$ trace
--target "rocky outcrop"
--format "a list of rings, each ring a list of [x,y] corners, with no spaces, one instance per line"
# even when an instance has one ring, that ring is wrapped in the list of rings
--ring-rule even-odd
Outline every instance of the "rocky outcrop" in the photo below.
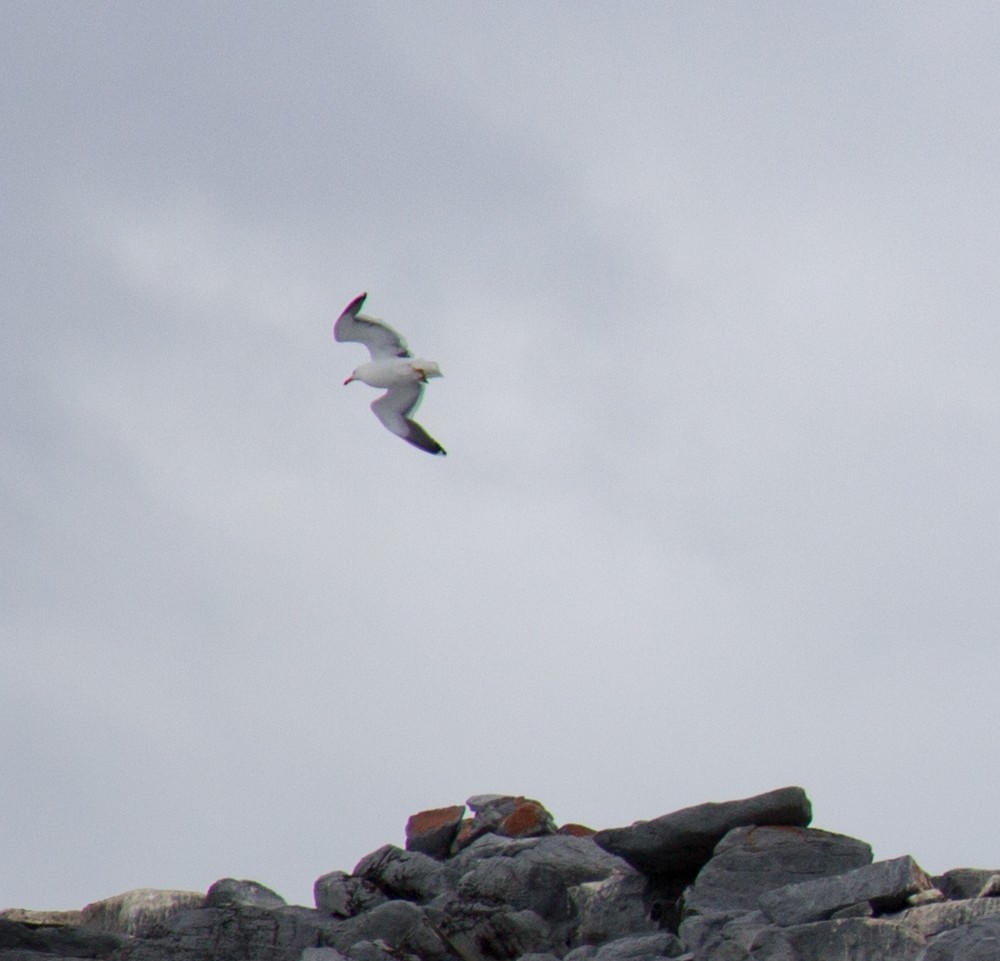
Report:
[[[747,799],[720,803],[708,803],[686,809],[649,821],[634,822],[630,827],[600,831],[593,837],[598,845],[622,857],[640,871],[651,877],[690,880],[711,857],[715,847],[731,829],[746,826],[808,826],[812,816],[810,802],[802,788],[789,787]]]
[[[206,906],[208,896],[197,892],[154,889],[135,889],[116,896],[89,904],[82,909],[80,922],[82,926],[116,934],[141,937],[181,912]]]
[[[351,872],[335,870],[315,880],[315,908],[295,906],[258,882],[223,878],[204,892],[137,890],[64,913],[12,909],[0,913],[0,961],[53,961],[58,958],[119,961],[659,961],[1000,961],[1000,871],[960,868],[930,879],[910,856],[872,863],[872,849],[863,841],[810,827],[811,803],[803,790],[792,787],[737,801],[699,805],[626,827],[597,831],[576,824],[559,827],[540,802],[520,796],[476,795],[466,803],[417,813],[406,824],[404,848],[387,844],[361,859]]]

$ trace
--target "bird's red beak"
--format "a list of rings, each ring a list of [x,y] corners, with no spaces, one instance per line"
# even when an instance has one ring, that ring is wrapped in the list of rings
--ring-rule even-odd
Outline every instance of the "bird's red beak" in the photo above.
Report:
[[[343,383],[346,385],[352,382],[354,378],[353,374],[347,378]]]

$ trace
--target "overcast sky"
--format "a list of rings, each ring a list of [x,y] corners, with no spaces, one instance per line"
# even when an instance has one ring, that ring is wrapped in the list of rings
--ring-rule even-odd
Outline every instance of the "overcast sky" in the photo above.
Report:
[[[203,890],[220,877],[252,878],[309,905],[314,880],[387,842],[401,843],[407,815],[485,792],[523,793],[543,801],[558,819],[605,827],[797,783],[813,798],[814,825],[869,840],[880,859],[910,853],[928,870],[1000,866],[998,751],[1000,239],[1000,11],[994,2],[508,2],[5,2],[0,5],[3,341],[0,713],[1,907],[71,908],[139,886]],[[367,407],[376,392],[342,380],[368,355],[330,336],[336,314],[362,290],[370,313],[384,318],[445,372],[428,390],[418,418],[450,455],[433,458],[384,431]]]

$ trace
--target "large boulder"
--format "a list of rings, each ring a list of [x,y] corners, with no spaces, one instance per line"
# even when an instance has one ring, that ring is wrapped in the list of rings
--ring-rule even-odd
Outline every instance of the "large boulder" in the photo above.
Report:
[[[749,950],[762,930],[772,926],[769,920],[761,911],[741,912],[723,914],[693,915],[684,920],[679,929],[679,935],[686,949],[693,952],[698,961],[745,961],[749,956]]]
[[[571,951],[566,955],[564,961],[648,961],[665,957],[677,957],[684,951],[683,946],[676,936],[668,932],[659,932],[650,934],[630,936],[615,939],[597,947],[590,945],[582,946]]]
[[[1000,915],[993,915],[941,934],[934,938],[923,953],[918,956],[917,961],[996,961],[1000,956]]]
[[[298,961],[304,948],[328,945],[335,926],[330,919],[308,908],[289,906],[272,909],[250,906],[232,906],[224,908],[204,908],[181,912],[147,932],[146,937],[126,939],[114,955],[114,961]]]
[[[556,835],[523,839],[511,839],[491,834],[481,838],[446,863],[447,874],[457,881],[482,860],[493,858],[510,858],[527,863],[544,864],[557,872],[567,886],[607,879],[617,874],[632,873],[633,869],[623,860],[599,847],[591,837]]]
[[[40,927],[42,926],[51,927],[78,926],[82,924],[82,912],[78,910],[36,910],[17,908],[11,908],[0,911],[0,918],[32,926]]]
[[[640,873],[631,870],[603,880],[581,884],[569,889],[577,919],[573,940],[573,945],[596,945],[623,937],[657,932],[659,926],[650,916],[646,896],[647,881]]]
[[[121,935],[91,928],[62,925],[37,925],[0,917],[0,958],[22,961],[35,957],[39,959],[66,958],[106,958],[125,940]]]
[[[866,901],[876,910],[884,912],[902,908],[913,894],[933,888],[931,881],[910,856],[878,862],[838,875],[788,885],[766,893],[760,899],[760,908],[777,925],[790,926],[830,918],[835,912]]]
[[[934,884],[948,899],[960,900],[987,896],[994,897],[1000,895],[1000,871],[984,869],[959,868],[946,871],[943,875],[933,878]]]
[[[783,928],[769,927],[762,930],[755,939],[748,954],[749,961],[918,961],[925,947],[925,940],[917,933],[887,920],[866,918],[849,918],[805,924]]]
[[[457,889],[458,897],[466,900],[502,904],[516,910],[529,909],[548,921],[563,921],[569,917],[569,902],[566,885],[559,873],[552,866],[527,859],[496,857],[480,861],[460,879]]]
[[[334,871],[320,877],[314,883],[314,901],[316,909],[322,912],[344,918],[352,917],[389,900],[388,896],[373,883],[363,878],[356,877],[343,871]]]
[[[786,825],[806,827],[811,819],[811,805],[804,791],[798,787],[788,787],[746,799],[717,803],[708,803],[688,808],[648,821],[639,821],[628,827],[599,831],[594,836],[595,842],[606,850],[623,858],[637,869],[652,877],[691,880],[710,858],[716,845],[733,828],[752,825]]]
[[[853,838],[816,829],[780,826],[736,827],[719,842],[710,861],[700,871],[692,887],[684,895],[685,914],[757,910],[761,895],[778,887],[841,873],[870,864],[873,852],[867,843]]]
[[[945,931],[967,925],[985,917],[1000,914],[1000,898],[989,897],[954,901],[946,901],[912,907],[892,916],[892,920],[919,932],[925,938],[929,939]]]
[[[141,937],[149,930],[168,921],[180,912],[203,907],[206,903],[206,897],[204,893],[180,890],[135,889],[86,905],[81,912],[81,925],[104,931],[124,935]]]
[[[412,902],[401,900],[391,900],[337,924],[324,943],[348,954],[354,946],[363,942],[375,942],[388,945],[393,951],[404,954],[414,954],[428,961],[443,961],[450,953],[447,945],[434,930],[424,909]]]
[[[448,902],[440,911],[430,910],[429,915],[434,928],[452,952],[464,961],[511,961],[527,954],[544,953],[561,953],[558,935],[546,921],[529,909],[517,911],[491,904],[456,900]]]
[[[461,821],[453,843],[453,852],[463,849],[485,834],[497,834],[504,837],[517,838],[535,837],[553,834],[557,831],[556,823],[548,811],[538,801],[522,796],[484,794],[471,797],[465,802],[475,817]]]
[[[209,907],[252,906],[267,908],[282,907],[286,905],[286,900],[269,888],[255,881],[226,878],[215,882],[211,885],[205,897],[205,905]]]
[[[432,900],[448,888],[447,876],[441,862],[419,851],[406,851],[393,845],[385,845],[363,858],[356,866],[353,874],[374,884],[390,897],[425,902]]]
[[[406,842],[405,846],[407,850],[416,851],[440,859],[448,857],[465,812],[465,805],[458,805],[419,812],[408,819],[405,830]]]

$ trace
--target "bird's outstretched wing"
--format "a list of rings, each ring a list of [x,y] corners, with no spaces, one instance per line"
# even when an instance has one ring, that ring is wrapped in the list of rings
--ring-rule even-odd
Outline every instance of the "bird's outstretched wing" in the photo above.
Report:
[[[363,293],[354,299],[344,310],[334,325],[334,336],[337,341],[359,342],[367,347],[373,360],[395,357],[407,358],[411,356],[405,340],[392,328],[380,320],[358,313],[367,295]]]
[[[371,404],[371,408],[383,425],[393,433],[415,446],[432,454],[446,454],[445,449],[420,426],[407,416],[415,411],[422,397],[423,384],[415,383],[392,388]]]

